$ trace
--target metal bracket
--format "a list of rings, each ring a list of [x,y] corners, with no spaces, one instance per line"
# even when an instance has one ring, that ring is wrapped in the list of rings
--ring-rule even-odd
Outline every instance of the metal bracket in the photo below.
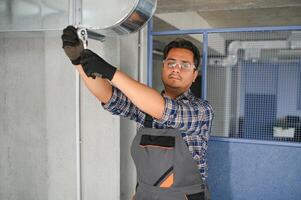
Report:
[[[77,34],[79,38],[83,43],[84,49],[86,49],[88,45],[88,34],[87,29],[83,28],[78,28],[77,30]]]
[[[101,42],[104,42],[105,40],[105,36],[101,34],[94,31],[87,29],[89,28],[81,27],[77,26],[77,32],[79,39],[81,39],[83,43],[84,48],[86,49],[88,46],[88,38],[91,39],[97,40]]]

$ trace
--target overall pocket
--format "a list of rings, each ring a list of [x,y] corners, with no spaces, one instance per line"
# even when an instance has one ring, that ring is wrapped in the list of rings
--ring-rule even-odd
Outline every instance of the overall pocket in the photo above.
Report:
[[[175,141],[175,137],[171,136],[163,136],[145,135],[141,135],[138,152],[137,154],[139,162],[136,163],[137,171],[140,181],[149,185],[167,188],[172,186],[174,177],[173,171],[174,163],[174,155]]]

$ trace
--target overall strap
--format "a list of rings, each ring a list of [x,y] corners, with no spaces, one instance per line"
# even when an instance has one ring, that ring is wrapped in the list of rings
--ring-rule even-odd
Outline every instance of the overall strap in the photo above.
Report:
[[[153,119],[149,114],[145,113],[146,116],[145,117],[144,124],[143,124],[145,128],[152,128]]]

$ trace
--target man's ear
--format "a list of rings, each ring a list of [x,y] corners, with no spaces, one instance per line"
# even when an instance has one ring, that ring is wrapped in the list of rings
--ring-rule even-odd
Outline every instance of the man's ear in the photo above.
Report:
[[[198,75],[198,70],[196,70],[195,69],[194,73],[193,77],[194,75],[193,81],[194,83]]]

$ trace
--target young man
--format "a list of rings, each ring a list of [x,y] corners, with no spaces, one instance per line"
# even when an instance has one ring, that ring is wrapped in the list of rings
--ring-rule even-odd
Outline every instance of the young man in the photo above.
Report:
[[[136,121],[138,125],[138,131],[132,145],[132,156],[136,166],[138,179],[137,189],[135,199],[140,200],[160,200],[209,199],[206,180],[207,174],[207,165],[206,158],[208,141],[213,118],[213,111],[211,106],[207,101],[197,98],[190,92],[189,88],[196,78],[198,73],[197,68],[200,62],[200,54],[198,49],[189,41],[182,39],[178,39],[170,43],[165,47],[162,71],[162,79],[165,89],[161,94],[149,87],[134,80],[105,61],[91,50],[83,49],[81,41],[78,39],[75,27],[69,26],[63,32],[62,39],[65,52],[79,72],[81,77],[90,91],[102,104],[104,108],[113,114],[122,116]]]

